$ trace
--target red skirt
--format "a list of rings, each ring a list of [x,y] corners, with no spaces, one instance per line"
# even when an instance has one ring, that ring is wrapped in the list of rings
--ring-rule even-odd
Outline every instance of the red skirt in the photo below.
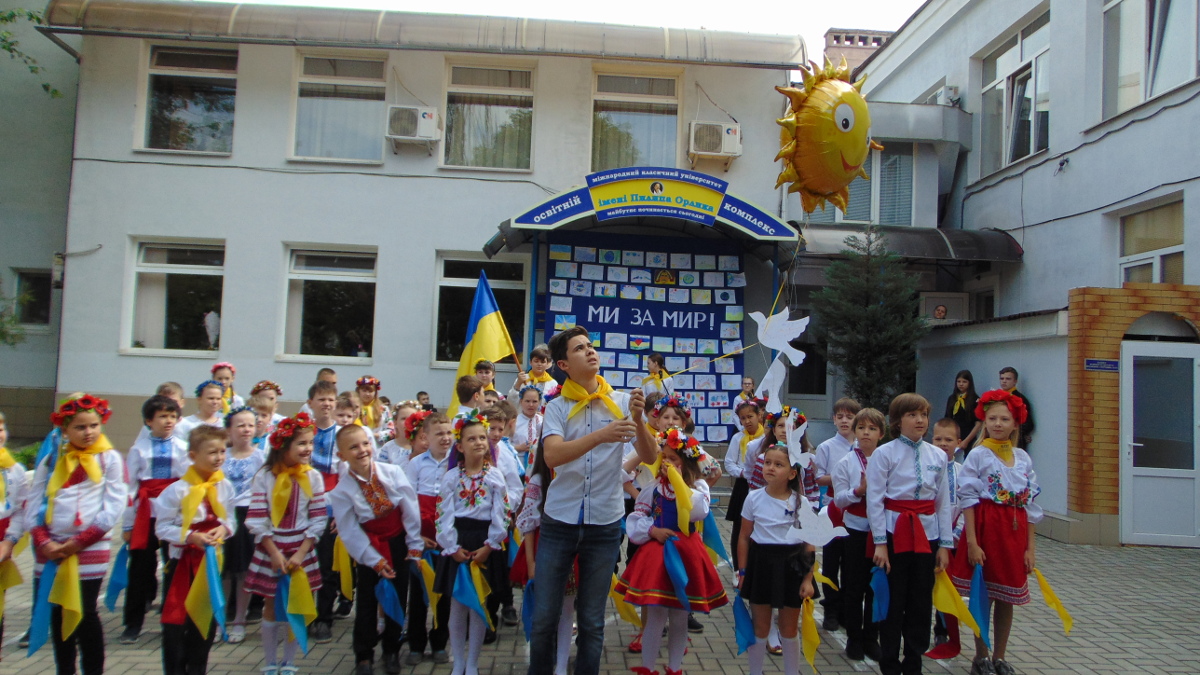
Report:
[[[1028,545],[1028,525],[1025,509],[997,504],[989,500],[981,500],[975,508],[976,540],[985,553],[986,558],[983,569],[983,575],[990,599],[1014,605],[1027,604],[1030,600],[1028,577],[1025,571],[1024,555]],[[969,593],[974,568],[968,561],[967,539],[965,535],[961,537],[947,572],[956,587],[964,596]]]
[[[663,544],[652,538],[646,543],[641,545],[618,582],[615,590],[623,595],[626,602],[639,606],[654,605],[677,609],[682,609],[665,566],[663,558]],[[686,536],[677,533],[675,544],[688,575],[687,596],[692,611],[707,613],[728,603],[728,599],[719,576],[708,555],[699,532]]]

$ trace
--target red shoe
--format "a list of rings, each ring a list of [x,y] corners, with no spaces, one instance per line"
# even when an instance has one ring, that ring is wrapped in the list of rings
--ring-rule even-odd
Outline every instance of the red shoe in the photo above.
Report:
[[[683,675],[683,669],[681,668],[678,670],[671,670],[668,666],[665,670],[666,675]]]
[[[936,660],[944,660],[951,659],[959,655],[961,651],[960,638],[960,634],[957,617],[948,614],[944,614],[948,637],[948,641],[936,646],[924,654],[925,657]]]
[[[635,673],[635,675],[658,675],[658,672],[641,666],[631,668],[631,672]]]
[[[630,643],[627,650],[631,653],[639,654],[642,653],[642,634],[640,631]]]

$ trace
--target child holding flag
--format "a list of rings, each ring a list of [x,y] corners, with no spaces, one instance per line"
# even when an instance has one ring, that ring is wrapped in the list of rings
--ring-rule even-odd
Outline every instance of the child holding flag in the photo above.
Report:
[[[551,365],[551,355],[547,345],[541,344],[531,350],[529,359],[530,371],[526,372],[519,372],[515,381],[506,398],[516,406],[517,401],[523,399],[525,387],[533,387],[538,390],[539,394],[542,399],[554,396],[559,388],[559,384],[547,372]]]
[[[235,528],[233,504],[236,491],[221,471],[226,455],[227,431],[201,425],[189,433],[188,452],[190,466],[180,479],[170,485],[154,500],[155,532],[159,540],[169,543],[170,560],[164,575],[164,584],[168,590],[162,613],[162,655],[164,675],[202,675],[206,672],[209,652],[215,635],[214,611],[223,611],[224,606],[209,599],[221,589],[209,587],[209,579],[219,578],[206,568],[217,559],[206,555],[207,547],[220,547],[232,534]],[[202,585],[193,592],[195,584]]]

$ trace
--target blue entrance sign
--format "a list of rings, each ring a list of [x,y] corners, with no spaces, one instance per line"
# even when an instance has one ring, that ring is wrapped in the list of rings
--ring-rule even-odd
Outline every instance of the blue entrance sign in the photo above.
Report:
[[[1119,372],[1119,361],[1116,359],[1085,359],[1085,370],[1096,372],[1108,372],[1115,373]]]

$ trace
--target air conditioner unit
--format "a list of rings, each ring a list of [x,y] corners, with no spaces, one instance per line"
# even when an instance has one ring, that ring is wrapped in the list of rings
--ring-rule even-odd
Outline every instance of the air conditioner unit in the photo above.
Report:
[[[726,171],[733,158],[740,157],[742,150],[740,124],[736,123],[728,123],[693,121],[689,124],[689,156],[694,164],[700,158],[724,159]]]
[[[387,127],[385,137],[393,143],[393,150],[400,143],[423,143],[428,145],[441,139],[438,124],[438,113],[437,108],[413,106],[393,105],[388,107]]]

